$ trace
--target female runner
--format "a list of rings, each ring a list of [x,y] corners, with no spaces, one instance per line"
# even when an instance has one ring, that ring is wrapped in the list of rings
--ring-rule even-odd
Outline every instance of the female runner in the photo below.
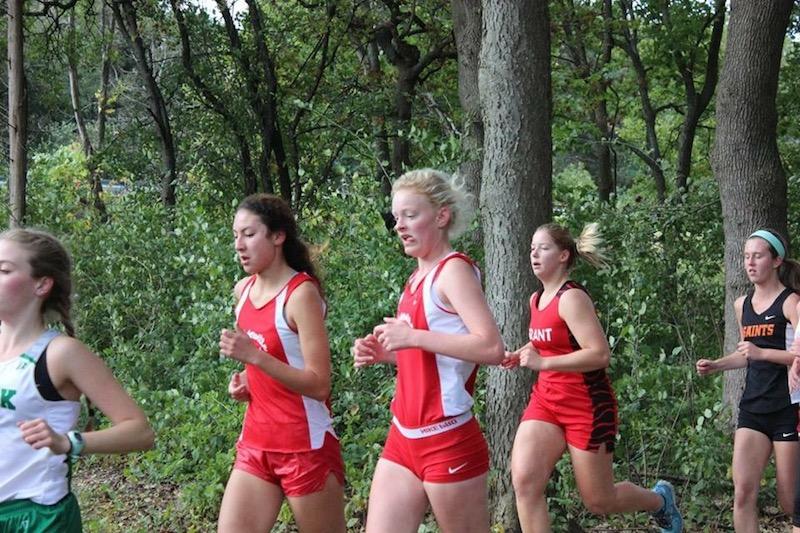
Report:
[[[472,397],[478,364],[499,364],[503,356],[502,340],[483,296],[477,268],[469,258],[453,249],[450,242],[467,223],[465,195],[446,174],[425,168],[406,173],[394,183],[392,193],[392,213],[396,221],[395,228],[406,255],[416,259],[417,267],[404,287],[395,317],[388,318],[370,334],[355,341],[353,350],[356,367],[379,363],[397,364],[397,384],[392,406],[393,420],[372,480],[367,519],[367,533],[416,533],[429,504],[441,531],[457,533],[486,532],[489,528],[486,481],[489,461],[487,446],[478,424],[471,412]]]
[[[145,415],[114,377],[103,361],[75,338],[70,314],[72,293],[71,260],[66,250],[56,238],[46,232],[24,229],[11,229],[0,234],[0,442],[4,443],[0,457],[0,531],[51,531],[77,533],[83,530],[77,501],[71,490],[71,460],[90,453],[122,453],[151,448],[155,438]],[[105,414],[112,424],[106,429],[83,432],[76,431],[82,394]],[[66,335],[47,327],[51,320],[60,320]]]
[[[787,514],[799,508],[794,502],[798,463],[798,407],[791,402],[787,377],[787,366],[793,363],[794,355],[789,352],[798,320],[798,305],[800,301],[796,291],[800,288],[800,264],[787,258],[788,247],[783,237],[774,230],[760,229],[751,234],[745,243],[744,267],[753,289],[735,301],[734,306],[742,338],[734,352],[716,360],[700,359],[695,365],[700,376],[737,368],[747,368],[745,388],[740,401],[737,428],[735,432],[732,469],[734,485],[734,527],[738,533],[758,531],[757,497],[764,470],[773,452],[775,457],[778,500]],[[795,527],[800,525],[795,514]]]
[[[530,299],[530,342],[515,352],[507,354],[507,366],[524,366],[539,373],[514,441],[512,453],[512,477],[520,521],[524,532],[546,532],[551,530],[545,495],[546,486],[556,464],[565,451],[569,452],[579,492],[584,503],[590,512],[598,514],[644,511],[652,513],[662,533],[678,533],[682,531],[682,519],[676,505],[672,485],[660,480],[652,491],[627,482],[614,483],[612,467],[613,451],[617,427],[617,402],[605,371],[610,361],[610,349],[590,297],[583,287],[569,278],[570,271],[579,257],[596,266],[603,263],[596,223],[588,225],[576,241],[565,228],[555,224],[547,224],[538,228],[532,237],[530,257],[532,270],[543,286]]]
[[[259,532],[270,531],[276,520],[285,495],[301,533],[345,532],[343,499],[344,467],[328,406],[331,383],[330,351],[324,322],[325,305],[307,247],[299,238],[294,216],[285,201],[273,195],[255,194],[246,198],[236,211],[233,226],[235,248],[246,277],[235,286],[236,305],[236,330],[222,330],[219,345],[222,354],[245,363],[245,372],[233,374],[228,391],[234,399],[248,403],[235,461],[221,504],[218,529],[222,533]]]

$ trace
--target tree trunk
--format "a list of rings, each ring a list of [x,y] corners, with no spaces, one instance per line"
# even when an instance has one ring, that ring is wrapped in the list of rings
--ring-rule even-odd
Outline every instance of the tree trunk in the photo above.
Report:
[[[398,66],[398,77],[395,87],[395,120],[391,162],[394,175],[398,177],[411,167],[410,144],[407,135],[410,128],[412,113],[412,100],[416,91],[416,80],[413,75],[412,69]]]
[[[717,131],[712,157],[712,167],[719,184],[724,226],[726,295],[725,302],[725,353],[733,351],[740,337],[733,305],[735,299],[749,288],[742,264],[744,242],[750,233],[759,227],[768,226],[785,233],[787,226],[787,182],[778,151],[776,137],[777,113],[775,104],[783,42],[793,4],[793,0],[776,0],[768,2],[754,2],[732,0],[725,59],[720,78],[716,108]],[[732,422],[737,419],[738,404],[744,384],[744,371],[726,372],[723,400],[733,411]]]
[[[194,64],[188,27],[181,9],[179,0],[170,0],[171,7],[178,27],[181,44],[181,51],[182,65],[198,95],[207,107],[219,115],[225,124],[232,132],[239,155],[239,159],[242,171],[244,197],[257,192],[257,177],[253,165],[251,151],[247,136],[246,128],[242,126],[242,121],[226,103],[224,99],[216,94],[203,80],[194,68]]]
[[[156,126],[156,132],[159,139],[164,170],[161,182],[161,200],[165,207],[171,207],[175,205],[176,201],[175,193],[177,180],[177,170],[176,151],[166,103],[156,80],[139,30],[135,6],[131,0],[111,0],[111,5],[117,25],[131,50],[134,56],[137,67],[148,94],[148,108]]]
[[[483,40],[480,55],[479,77],[480,97],[485,129],[481,207],[484,236],[487,299],[508,346],[515,348],[527,342],[528,316],[526,310],[528,298],[535,288],[528,259],[528,243],[534,228],[550,219],[552,211],[552,176],[550,52],[549,14],[546,0],[500,0],[483,4]],[[533,375],[522,370],[511,372],[494,367],[489,370],[485,421],[493,468],[496,472],[490,491],[493,521],[507,531],[519,531],[519,526],[509,472],[509,458],[519,418],[528,398]]]
[[[9,226],[14,227],[24,225],[26,210],[27,137],[27,97],[24,64],[23,9],[23,0],[8,0],[7,5],[7,46],[8,68],[8,123],[9,145],[9,163],[8,184],[10,211]]]
[[[381,191],[388,197],[391,191],[392,182],[389,174],[391,155],[386,128],[386,115],[376,108],[372,112],[371,122],[372,126],[373,145],[375,152],[376,161],[374,177],[381,187]],[[367,42],[362,45],[353,35],[351,38],[362,66],[363,72],[368,81],[370,87],[381,87],[383,80],[383,74],[380,61],[379,47],[373,34]]]
[[[223,19],[231,50],[232,59],[236,61],[245,80],[246,95],[250,110],[259,127],[259,138],[261,149],[258,155],[258,171],[264,192],[273,193],[274,189],[269,165],[272,140],[274,133],[273,111],[265,101],[265,96],[259,88],[262,83],[257,75],[256,68],[251,63],[248,51],[244,49],[237,25],[231,13],[226,0],[216,0],[216,4]],[[248,8],[257,11],[252,6],[248,3]]]
[[[87,131],[85,121],[82,114],[81,109],[79,78],[77,63],[74,50],[67,50],[68,75],[70,100],[75,121],[80,141],[85,154],[88,158],[95,152],[90,138]],[[74,36],[74,14],[70,12],[69,21],[72,35]]]
[[[615,183],[612,168],[612,162],[611,143],[613,135],[613,130],[607,108],[607,103],[605,99],[605,88],[602,99],[595,103],[593,114],[594,122],[600,137],[598,141],[594,143],[593,151],[597,162],[597,167],[595,179],[598,190],[598,197],[603,202],[609,202],[612,194],[615,192]]]
[[[721,43],[725,19],[725,0],[715,0],[714,21],[708,47],[704,85],[699,93],[695,90],[694,81],[695,75],[692,62],[688,62],[677,50],[673,52],[676,64],[684,81],[686,110],[683,124],[681,128],[676,166],[676,185],[679,190],[688,191],[688,179],[691,172],[693,144],[700,119],[710,103],[718,81],[718,66]]]
[[[394,132],[391,160],[393,172],[397,177],[411,166],[410,143],[408,138],[413,110],[413,99],[419,86],[429,74],[425,71],[435,62],[439,64],[455,56],[453,37],[449,35],[435,44],[423,55],[417,44],[421,41],[413,35],[421,33],[431,34],[431,30],[412,12],[406,13],[399,9],[400,2],[384,2],[390,9],[390,20],[374,28],[373,38],[384,53],[385,58],[396,68],[394,122],[391,126]]]
[[[576,5],[572,1],[562,6],[563,29],[565,38],[565,48],[578,77],[585,82],[592,107],[587,112],[588,120],[594,124],[596,128],[591,140],[594,159],[589,167],[598,189],[598,196],[601,201],[609,202],[614,189],[614,184],[610,143],[614,134],[612,121],[608,114],[607,95],[611,83],[607,76],[602,73],[611,59],[613,45],[612,28],[612,11],[611,0],[603,0],[600,13],[590,18],[576,12]],[[585,36],[591,32],[591,25],[595,24],[594,18],[601,18],[603,26],[600,52],[590,60]]]
[[[611,194],[615,192],[615,185],[614,174],[612,170],[612,163],[611,142],[614,135],[614,125],[608,112],[607,95],[611,83],[604,75],[596,87],[598,93],[593,115],[596,127],[600,135],[600,142],[596,144],[594,151],[598,162],[598,170],[596,180],[598,188],[598,195],[601,201],[606,202],[610,201]],[[611,0],[604,0],[602,11],[603,24],[602,67],[610,63],[613,45],[612,29],[613,21]]]
[[[451,0],[451,6],[456,47],[458,56],[458,84],[460,104],[465,116],[462,143],[463,159],[459,167],[459,176],[464,179],[465,189],[473,195],[473,209],[477,212],[480,197],[483,149],[484,126],[481,113],[478,80],[482,25],[482,10],[480,0]],[[483,237],[476,235],[479,240]]]
[[[97,149],[100,151],[105,144],[105,134],[107,114],[107,109],[111,60],[111,49],[113,45],[113,39],[115,31],[115,22],[113,16],[109,23],[107,16],[107,10],[104,3],[100,8],[102,45],[101,60],[101,74],[100,87],[97,106],[98,106],[97,127]],[[108,26],[110,22],[110,29]]]
[[[645,124],[647,152],[631,147],[632,151],[644,161],[650,169],[655,183],[657,196],[660,202],[664,202],[666,195],[666,182],[662,166],[662,158],[656,128],[657,112],[653,105],[650,94],[647,71],[639,53],[637,23],[633,10],[633,0],[619,0],[625,22],[623,29],[623,48],[630,59],[636,74],[638,89],[642,107],[642,113]]]
[[[76,38],[74,12],[70,12],[68,22],[70,33],[69,39],[70,43],[67,52],[67,60],[70,100],[80,141],[86,158],[87,169],[89,173],[89,182],[93,205],[103,221],[108,219],[106,206],[102,198],[102,186],[100,172],[94,159],[95,150],[88,133],[82,111],[78,69],[78,61],[76,55]]]
[[[261,132],[262,158],[268,164],[272,152],[275,156],[275,160],[278,172],[278,178],[279,192],[283,199],[291,204],[292,196],[291,186],[283,143],[279,126],[277,103],[277,78],[273,61],[266,44],[266,37],[263,27],[261,10],[256,0],[245,0],[256,46],[257,69],[253,74],[256,85],[254,97],[258,99],[260,110],[258,114]]]

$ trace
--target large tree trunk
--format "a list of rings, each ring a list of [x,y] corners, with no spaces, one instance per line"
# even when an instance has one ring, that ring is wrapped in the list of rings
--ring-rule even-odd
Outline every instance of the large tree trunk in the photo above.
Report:
[[[480,57],[479,80],[481,105],[485,130],[481,205],[486,263],[486,282],[487,298],[507,345],[515,348],[527,342],[528,314],[526,310],[528,298],[535,288],[528,259],[528,243],[534,228],[551,219],[552,203],[550,41],[547,0],[500,0],[484,4],[483,21],[483,39]],[[532,374],[522,370],[509,372],[493,366],[489,371],[487,386],[486,422],[492,465],[497,474],[490,489],[493,522],[501,525],[505,531],[519,531],[509,470],[509,458],[519,418],[528,398]]]
[[[465,116],[462,144],[463,159],[459,167],[459,176],[464,179],[465,189],[473,195],[473,209],[478,207],[480,197],[484,128],[480,106],[480,99],[478,81],[478,74],[481,43],[482,21],[482,10],[480,0],[451,0],[451,6],[456,47],[458,56],[458,84],[460,104]]]
[[[27,136],[27,104],[26,83],[24,67],[23,14],[23,0],[8,0],[7,5],[7,46],[8,68],[8,122],[9,144],[9,165],[8,182],[10,211],[9,226],[21,226],[24,222],[26,211]]]
[[[735,298],[745,293],[748,285],[742,266],[743,247],[747,236],[758,227],[769,226],[785,233],[787,224],[787,180],[780,160],[776,139],[777,112],[775,103],[783,42],[793,4],[793,0],[775,0],[768,2],[732,0],[725,59],[720,78],[716,108],[717,131],[712,157],[712,167],[719,184],[724,225],[726,294],[725,311],[725,353],[733,351],[740,337],[733,307]],[[744,384],[744,371],[726,372],[723,401],[733,409],[732,420],[736,420],[739,402]]]

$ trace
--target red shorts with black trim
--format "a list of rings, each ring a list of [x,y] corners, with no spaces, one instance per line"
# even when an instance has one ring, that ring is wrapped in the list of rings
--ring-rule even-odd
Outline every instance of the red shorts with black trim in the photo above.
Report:
[[[473,418],[467,422],[451,430],[420,438],[409,438],[403,435],[393,422],[390,428],[381,458],[403,466],[424,482],[447,483],[462,481],[488,473],[489,459],[488,447],[477,421]]]
[[[297,497],[316,493],[323,489],[330,474],[334,475],[341,485],[345,484],[344,467],[338,439],[331,434],[327,433],[322,447],[316,450],[290,453],[267,451],[252,447],[240,442],[236,445],[237,453],[233,468],[246,472],[272,484],[280,486],[286,497]]]
[[[618,427],[618,412],[616,398],[608,380],[590,385],[538,382],[534,386],[529,403],[522,416],[522,421],[537,420],[553,424],[561,428],[564,432],[566,442],[573,447],[589,451],[597,451],[603,444],[608,452],[613,451]]]

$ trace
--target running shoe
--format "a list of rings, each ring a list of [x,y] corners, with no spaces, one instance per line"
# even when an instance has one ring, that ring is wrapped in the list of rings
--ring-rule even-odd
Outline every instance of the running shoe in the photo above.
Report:
[[[652,513],[653,518],[660,529],[662,533],[681,533],[683,530],[683,521],[679,510],[677,506],[673,486],[668,482],[660,479],[652,490],[663,498],[664,504],[660,510]]]

